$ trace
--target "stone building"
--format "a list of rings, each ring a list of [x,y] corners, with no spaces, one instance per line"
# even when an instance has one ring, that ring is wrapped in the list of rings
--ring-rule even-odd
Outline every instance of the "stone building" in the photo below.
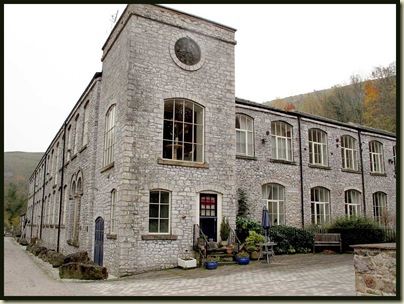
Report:
[[[126,8],[103,47],[102,72],[95,74],[51,143],[30,179],[30,195],[26,215],[29,222],[26,231],[27,238],[39,237],[46,246],[66,254],[86,249],[98,264],[106,266],[112,275],[123,276],[148,270],[176,267],[178,258],[192,251],[195,230],[201,228],[204,233],[215,240],[220,240],[219,229],[223,216],[234,226],[237,212],[237,189],[244,189],[249,197],[251,217],[260,221],[263,206],[268,206],[272,223],[301,227],[329,223],[338,216],[364,214],[381,221],[395,217],[396,188],[395,173],[395,134],[351,124],[346,124],[293,111],[284,111],[235,97],[235,29],[214,22],[156,5],[132,4]]]

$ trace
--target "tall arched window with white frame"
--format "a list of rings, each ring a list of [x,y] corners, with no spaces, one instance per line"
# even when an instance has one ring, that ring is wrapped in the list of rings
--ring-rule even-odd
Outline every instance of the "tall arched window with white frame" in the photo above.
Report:
[[[312,128],[314,129],[309,129],[309,160],[310,164],[322,166],[328,166],[328,157],[327,140],[327,136],[326,132],[322,131],[323,130]]]
[[[114,162],[114,158],[115,136],[115,118],[116,106],[114,105],[109,108],[109,109],[106,115],[105,120],[104,146],[104,152],[103,165],[106,166],[111,164]]]
[[[342,164],[342,168],[351,170],[356,171],[358,170],[358,159],[357,142],[355,138],[351,136],[347,135],[343,135],[345,136],[341,136],[341,146]]]
[[[281,185],[274,183],[269,183],[271,184],[266,184],[262,186],[262,199],[265,206],[267,206],[269,215],[270,221],[272,225],[286,225],[285,206],[285,188]]]
[[[370,171],[373,173],[378,173],[383,174],[384,172],[383,150],[383,146],[380,142],[376,141],[370,141],[369,144],[370,165]]]
[[[110,230],[110,234],[117,234],[117,225],[116,206],[116,191],[114,188],[111,192],[111,199],[110,197],[111,203],[111,217]]]
[[[271,124],[271,133],[272,157],[273,159],[289,161],[293,161],[293,152],[292,154],[293,149],[292,145],[293,129],[291,125],[282,121],[272,121]]]
[[[361,213],[361,194],[359,191],[352,189],[345,191],[345,214],[347,218],[355,217],[360,215]]]
[[[311,212],[312,224],[319,225],[325,225],[330,224],[330,191],[323,187],[315,187],[311,189]]]
[[[235,122],[236,132],[236,154],[239,155],[250,156],[254,156],[254,122],[252,118],[244,114],[236,114]]]
[[[373,212],[375,221],[382,225],[387,226],[388,222],[387,200],[387,194],[386,194],[382,192],[376,192],[372,195],[373,199]]]

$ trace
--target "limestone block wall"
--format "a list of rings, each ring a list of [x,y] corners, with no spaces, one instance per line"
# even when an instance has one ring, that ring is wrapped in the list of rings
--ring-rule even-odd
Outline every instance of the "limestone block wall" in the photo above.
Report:
[[[386,243],[384,244],[353,245],[354,251],[355,284],[357,295],[362,296],[396,296],[396,243]]]

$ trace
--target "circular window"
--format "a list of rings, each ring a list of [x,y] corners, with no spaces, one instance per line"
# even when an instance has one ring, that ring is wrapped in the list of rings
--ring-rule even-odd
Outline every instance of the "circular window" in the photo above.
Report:
[[[169,49],[171,57],[176,64],[183,69],[189,71],[196,71],[204,64],[203,47],[197,41],[198,39],[194,37],[195,36],[187,32],[187,35],[180,34],[173,37],[170,43]]]
[[[174,46],[175,52],[176,57],[183,63],[191,66],[196,64],[200,61],[201,57],[201,51],[199,46],[195,41],[188,37],[185,37],[178,39]]]

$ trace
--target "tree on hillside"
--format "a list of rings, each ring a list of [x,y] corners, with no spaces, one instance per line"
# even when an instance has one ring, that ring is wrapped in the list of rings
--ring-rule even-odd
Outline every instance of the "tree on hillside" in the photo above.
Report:
[[[355,123],[362,124],[363,108],[363,81],[359,75],[352,75],[350,80],[350,84],[345,86],[338,85],[333,87],[324,103],[325,115],[329,118],[337,120],[343,122],[351,122]]]
[[[18,188],[15,184],[11,183],[8,188],[4,198],[4,210],[6,215],[7,213],[7,221],[9,226],[13,226],[13,224],[20,215],[20,213],[23,209],[24,204],[25,206],[26,197],[19,194],[18,189]]]
[[[371,74],[371,79],[365,85],[364,110],[364,123],[369,126],[385,130],[392,132],[396,132],[396,63],[394,62],[387,67],[382,67],[382,66],[374,68]]]

